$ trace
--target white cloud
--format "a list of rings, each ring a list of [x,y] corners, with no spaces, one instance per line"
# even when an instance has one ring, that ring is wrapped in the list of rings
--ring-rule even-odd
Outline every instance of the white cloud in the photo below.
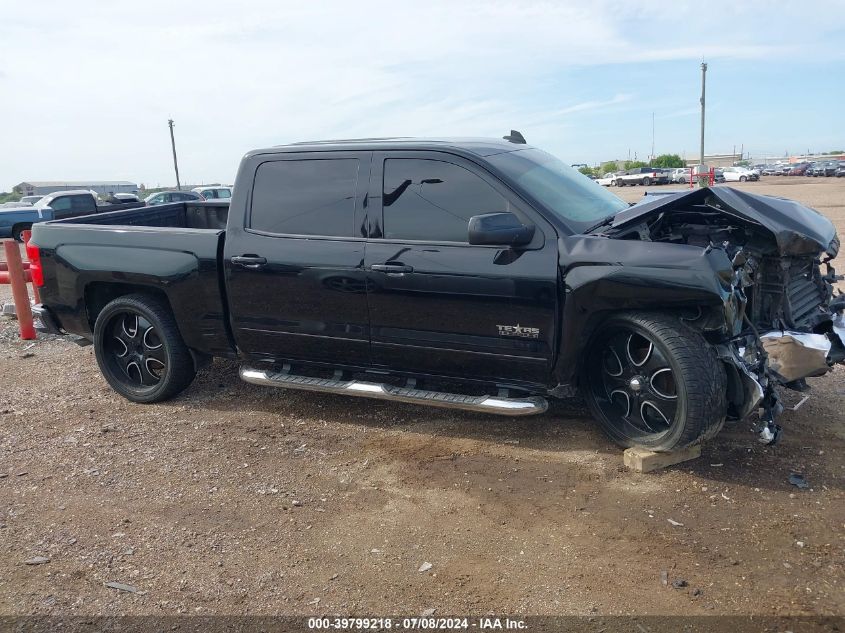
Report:
[[[306,139],[383,135],[497,135],[521,124],[563,147],[573,122],[593,111],[615,112],[649,96],[646,86],[640,95],[619,91],[616,86],[566,86],[571,96],[556,97],[555,75],[569,68],[701,58],[758,59],[793,49],[812,34],[815,54],[841,54],[818,35],[843,24],[828,13],[781,6],[775,11],[762,2],[711,2],[703,14],[700,2],[525,2],[433,0],[425,3],[374,0],[362,2],[163,2],[99,2],[81,0],[17,4],[5,8],[0,30],[0,119],[5,123],[0,164],[3,188],[25,179],[126,178],[151,184],[172,182],[167,117],[175,118],[181,170],[186,181],[232,180],[240,155],[249,148]]]

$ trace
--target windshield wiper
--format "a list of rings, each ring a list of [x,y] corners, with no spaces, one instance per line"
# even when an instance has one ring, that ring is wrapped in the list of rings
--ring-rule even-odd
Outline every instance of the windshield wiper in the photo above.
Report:
[[[594,225],[588,228],[584,232],[585,234],[590,233],[599,228],[607,225],[612,223],[615,218],[617,214],[614,213],[604,218],[600,221]]]

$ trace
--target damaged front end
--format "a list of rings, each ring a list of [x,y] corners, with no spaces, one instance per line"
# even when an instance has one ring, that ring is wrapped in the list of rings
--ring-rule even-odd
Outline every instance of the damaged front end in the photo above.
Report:
[[[804,378],[823,375],[835,364],[845,361],[845,294],[834,297],[833,286],[841,279],[830,264],[840,249],[834,226],[824,216],[795,202],[721,187],[683,192],[646,200],[618,214],[611,226],[600,230],[603,236],[619,240],[637,240],[698,246],[706,250],[723,250],[732,263],[732,277],[721,280],[726,290],[721,327],[713,329],[711,317],[707,335],[728,370],[729,417],[742,420],[761,409],[760,441],[774,444],[781,431],[775,420],[783,409],[778,393],[778,386],[805,392],[809,388]]]

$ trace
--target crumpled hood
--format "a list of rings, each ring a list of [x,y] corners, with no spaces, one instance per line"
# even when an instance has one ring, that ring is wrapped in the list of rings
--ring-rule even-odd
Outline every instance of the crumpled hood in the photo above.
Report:
[[[641,221],[648,216],[671,212],[675,209],[706,204],[723,210],[726,214],[764,227],[774,235],[780,255],[790,256],[809,255],[827,252],[835,257],[839,242],[832,244],[836,237],[835,227],[828,219],[815,210],[788,199],[754,194],[728,187],[691,189],[687,192],[672,193],[639,203],[617,214],[608,232],[613,232],[618,228]]]

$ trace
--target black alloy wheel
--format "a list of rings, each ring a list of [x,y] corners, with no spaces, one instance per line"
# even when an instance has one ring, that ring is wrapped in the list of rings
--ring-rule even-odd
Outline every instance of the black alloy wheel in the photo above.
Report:
[[[594,415],[613,439],[624,446],[640,446],[651,450],[668,451],[682,448],[715,435],[723,424],[726,411],[724,369],[710,346],[699,334],[669,315],[638,313],[624,313],[610,318],[593,339],[588,349],[583,380],[583,392]]]
[[[99,314],[95,324],[94,333],[95,354],[102,373],[112,388],[131,401],[144,403],[157,402],[170,398],[185,389],[196,375],[193,359],[181,336],[168,306],[157,298],[144,295],[129,295],[112,300]]]
[[[122,379],[136,389],[142,389],[157,386],[167,372],[168,360],[164,349],[164,345],[154,327],[146,318],[137,312],[127,310],[119,312],[112,316],[106,328],[105,353],[114,372],[121,375]]]

